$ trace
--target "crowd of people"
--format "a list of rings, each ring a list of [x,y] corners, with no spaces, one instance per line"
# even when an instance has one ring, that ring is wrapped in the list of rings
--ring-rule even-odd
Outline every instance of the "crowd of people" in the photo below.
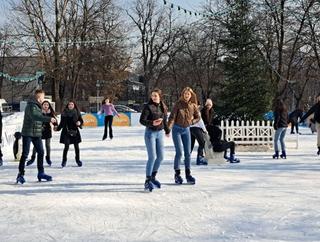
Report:
[[[164,157],[164,135],[169,137],[171,133],[175,151],[173,166],[174,170],[174,182],[181,185],[184,181],[181,171],[181,161],[184,157],[184,171],[186,183],[195,184],[196,180],[191,174],[191,153],[197,140],[198,144],[196,165],[207,165],[208,161],[206,157],[205,144],[209,141],[214,152],[224,152],[224,158],[231,163],[237,163],[241,161],[235,156],[235,142],[224,140],[220,126],[220,118],[215,112],[212,99],[207,99],[202,110],[195,93],[189,86],[182,90],[180,97],[168,116],[168,108],[162,98],[162,91],[157,88],[151,91],[149,102],[145,104],[140,117],[140,123],[145,126],[144,140],[148,157],[146,164],[146,177],[144,187],[146,191],[151,191],[155,188],[161,188],[161,183],[156,177]],[[44,90],[36,90],[35,94],[28,102],[25,110],[23,124],[21,133],[22,137],[22,153],[19,163],[19,171],[15,182],[22,184],[25,183],[25,165],[29,166],[37,159],[38,180],[52,181],[52,177],[45,173],[43,164],[44,156],[43,139],[45,143],[46,153],[45,159],[48,165],[51,166],[51,146],[52,130],[61,131],[60,141],[64,146],[61,167],[65,167],[67,163],[67,156],[70,144],[74,145],[76,165],[81,166],[79,143],[81,143],[80,129],[82,128],[83,122],[79,109],[74,101],[69,101],[62,112],[59,125],[54,110],[48,101],[44,101]],[[274,111],[274,153],[272,157],[276,159],[281,158],[286,159],[285,135],[289,123],[291,123],[293,134],[295,127],[298,134],[298,121],[301,123],[312,115],[311,121],[315,123],[317,130],[317,154],[320,155],[320,93],[316,102],[304,116],[301,109],[296,110],[289,115],[286,104],[282,99],[277,100]],[[114,115],[120,116],[108,98],[104,98],[99,115],[104,114],[104,133],[102,139],[113,138],[112,124]],[[31,142],[33,146],[31,159],[27,161]],[[0,111],[0,138],[2,133],[2,116]],[[0,167],[3,163],[1,148],[0,149]],[[278,144],[280,141],[280,150]]]

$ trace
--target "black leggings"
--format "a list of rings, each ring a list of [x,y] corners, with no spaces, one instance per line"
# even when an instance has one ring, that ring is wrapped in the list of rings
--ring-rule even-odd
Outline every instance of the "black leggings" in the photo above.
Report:
[[[108,136],[108,126],[109,128],[109,136],[111,140],[113,137],[112,125],[113,121],[113,116],[111,115],[107,115],[109,116],[105,116],[104,124],[105,126],[104,132],[104,136],[102,137],[107,138]]]
[[[80,161],[80,156],[79,143],[75,143],[74,145],[75,153],[75,157],[76,161]],[[67,155],[69,148],[70,143],[69,145],[69,143],[65,143],[65,146],[63,152],[63,161],[67,161]]]
[[[195,141],[196,139],[199,145],[198,147],[198,151],[197,156],[203,156],[203,152],[205,144],[204,133],[202,129],[198,127],[192,127],[190,128],[191,136],[191,153],[194,147]]]
[[[225,141],[224,140],[220,141],[217,145],[217,143],[213,144],[213,150],[216,152],[222,152],[224,151],[225,153],[225,157],[227,154],[227,150],[230,149],[230,155],[234,155],[235,153],[235,142],[231,141]]]

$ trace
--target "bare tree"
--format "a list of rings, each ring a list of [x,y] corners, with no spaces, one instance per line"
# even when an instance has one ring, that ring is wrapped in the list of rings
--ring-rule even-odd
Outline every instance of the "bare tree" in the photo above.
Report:
[[[182,29],[176,25],[171,13],[168,9],[159,7],[156,0],[135,0],[133,9],[127,13],[139,31],[140,37],[141,54],[140,59],[142,63],[142,72],[146,88],[146,96],[147,98],[151,87],[158,84],[170,64],[170,58],[174,58],[175,52],[173,46],[180,40]]]

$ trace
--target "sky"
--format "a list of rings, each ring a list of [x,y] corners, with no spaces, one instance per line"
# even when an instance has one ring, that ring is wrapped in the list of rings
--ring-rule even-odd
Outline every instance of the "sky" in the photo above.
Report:
[[[207,0],[166,0],[167,2],[168,8],[172,2],[175,6],[180,6],[188,10],[196,12],[201,11],[201,5]],[[4,23],[7,19],[8,15],[10,15],[9,6],[9,2],[12,0],[0,0],[0,24]],[[123,7],[128,6],[134,1],[132,0],[122,0],[123,2]],[[162,0],[158,0],[160,4],[164,5]],[[183,14],[181,10],[181,14],[184,15],[184,12]],[[19,0],[15,0],[13,1],[17,1]],[[117,2],[119,1],[114,1]]]

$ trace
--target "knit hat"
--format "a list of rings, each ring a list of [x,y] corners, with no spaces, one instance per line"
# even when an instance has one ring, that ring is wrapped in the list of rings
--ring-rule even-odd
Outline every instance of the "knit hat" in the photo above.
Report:
[[[205,106],[209,106],[209,105],[213,106],[213,104],[212,100],[208,98],[206,101]]]

